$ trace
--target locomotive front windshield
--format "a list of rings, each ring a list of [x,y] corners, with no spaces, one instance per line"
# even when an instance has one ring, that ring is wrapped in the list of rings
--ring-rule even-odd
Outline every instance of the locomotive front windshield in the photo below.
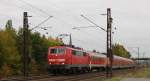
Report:
[[[64,54],[65,50],[64,48],[52,48],[51,50],[50,48],[50,53],[53,54]]]

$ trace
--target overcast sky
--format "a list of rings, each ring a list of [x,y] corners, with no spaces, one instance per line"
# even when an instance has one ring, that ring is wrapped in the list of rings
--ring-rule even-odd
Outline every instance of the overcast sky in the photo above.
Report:
[[[49,34],[46,36],[50,35],[56,38],[59,34],[66,33],[68,34],[71,33],[73,38],[73,43],[74,45],[82,47],[87,50],[91,50],[95,49],[101,52],[105,52],[106,50],[106,32],[102,31],[101,29],[95,28],[82,29],[78,30],[74,30],[71,28],[75,27],[79,27],[94,26],[94,25],[90,23],[79,15],[83,14],[84,15],[94,22],[100,26],[101,26],[106,29],[106,16],[99,15],[106,13],[107,8],[111,8],[113,20],[113,27],[117,27],[117,30],[114,30],[113,41],[113,43],[118,43],[122,44],[131,52],[134,57],[138,57],[136,53],[137,49],[136,47],[140,47],[141,58],[142,57],[144,52],[145,52],[145,56],[149,56],[150,58],[150,42],[149,44],[150,39],[149,34],[150,36],[150,10],[149,12],[150,4],[149,6],[150,0],[0,0],[0,28],[4,28],[5,23],[8,19],[12,19],[13,21],[13,26],[17,29],[22,26],[23,14],[24,10],[25,11],[29,12],[27,13],[32,16],[29,20],[30,28],[32,28],[50,16],[54,16],[53,17],[43,24],[42,23],[41,27],[47,27],[51,26],[52,28],[48,30]],[[33,31],[38,31],[43,34],[47,33],[46,32],[46,31],[40,29],[36,29]],[[68,43],[68,37],[67,37],[65,38],[64,39],[65,43]]]

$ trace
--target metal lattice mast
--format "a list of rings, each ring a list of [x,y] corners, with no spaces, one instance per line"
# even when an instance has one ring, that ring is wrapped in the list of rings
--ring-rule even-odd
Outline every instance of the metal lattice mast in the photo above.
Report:
[[[28,39],[29,41],[29,34],[28,27],[29,29],[28,22],[28,16],[27,12],[24,12],[23,17],[23,74],[25,81],[27,80],[28,72],[28,64],[29,52],[29,48],[28,47],[29,43]]]
[[[112,64],[113,60],[112,47],[112,32],[111,34],[112,30],[112,23],[111,10],[109,7],[107,10],[107,57],[109,60],[109,61],[107,65],[107,77],[112,77]]]

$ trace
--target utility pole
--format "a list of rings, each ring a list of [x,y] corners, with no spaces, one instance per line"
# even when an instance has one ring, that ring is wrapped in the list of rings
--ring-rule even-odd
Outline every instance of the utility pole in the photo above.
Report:
[[[72,39],[71,34],[70,32],[70,37],[68,38],[70,38],[69,42],[69,46],[72,47]]]
[[[24,80],[27,81],[28,71],[28,62],[29,58],[28,60],[29,56],[29,46],[28,48],[29,45],[29,41],[28,43],[29,37],[29,33],[28,26],[29,28],[28,21],[28,16],[27,12],[24,12],[23,15],[23,72]]]
[[[138,66],[140,66],[140,63],[139,54],[140,56],[139,52],[140,48],[138,47],[137,46],[138,52]]]
[[[112,66],[113,60],[112,47],[112,23],[111,10],[110,8],[107,8],[107,57],[109,60],[108,64],[107,62],[106,75],[108,77],[112,77]]]

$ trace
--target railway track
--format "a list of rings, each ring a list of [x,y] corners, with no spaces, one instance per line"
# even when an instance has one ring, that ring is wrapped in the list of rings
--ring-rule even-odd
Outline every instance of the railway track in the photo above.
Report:
[[[71,75],[73,74],[66,76],[62,75],[64,76],[51,77],[37,80],[29,80],[32,81],[76,81],[88,79],[96,77],[105,77],[105,76],[104,72],[93,72],[91,73],[90,73],[78,74],[79,75],[75,74]]]
[[[65,75],[61,75],[61,74],[56,76],[48,75],[44,75],[34,76],[30,76],[28,77],[28,81],[85,81],[83,80],[87,81],[86,80],[98,77],[104,79],[105,77],[105,72],[104,71],[102,72],[92,72],[88,73],[76,74]],[[130,71],[135,71],[138,69],[123,69],[119,70],[114,70],[113,74],[115,75],[119,75],[125,73],[132,72]],[[22,77],[18,77],[20,78],[15,78],[0,80],[1,81],[24,81]]]
[[[76,81],[92,78],[97,77],[104,76],[104,72],[90,72],[92,73],[87,73],[77,74],[63,75],[51,76],[53,75],[44,75],[34,76],[30,76],[25,80],[32,81]],[[0,80],[1,81],[24,81],[24,78],[22,77],[18,77],[20,78],[14,77],[16,78],[9,78]]]
[[[102,79],[105,79],[106,78],[105,74],[106,76],[106,72],[102,71],[104,72],[94,72],[79,74],[64,75],[52,76],[51,76],[48,78],[39,79],[37,80],[38,79],[34,80],[29,80],[32,81],[85,81],[83,80],[87,81],[86,80],[98,77]],[[119,76],[117,75],[125,74],[129,72],[133,72],[137,70],[138,69],[122,69],[118,70],[114,70],[113,74],[114,72],[114,76]]]

